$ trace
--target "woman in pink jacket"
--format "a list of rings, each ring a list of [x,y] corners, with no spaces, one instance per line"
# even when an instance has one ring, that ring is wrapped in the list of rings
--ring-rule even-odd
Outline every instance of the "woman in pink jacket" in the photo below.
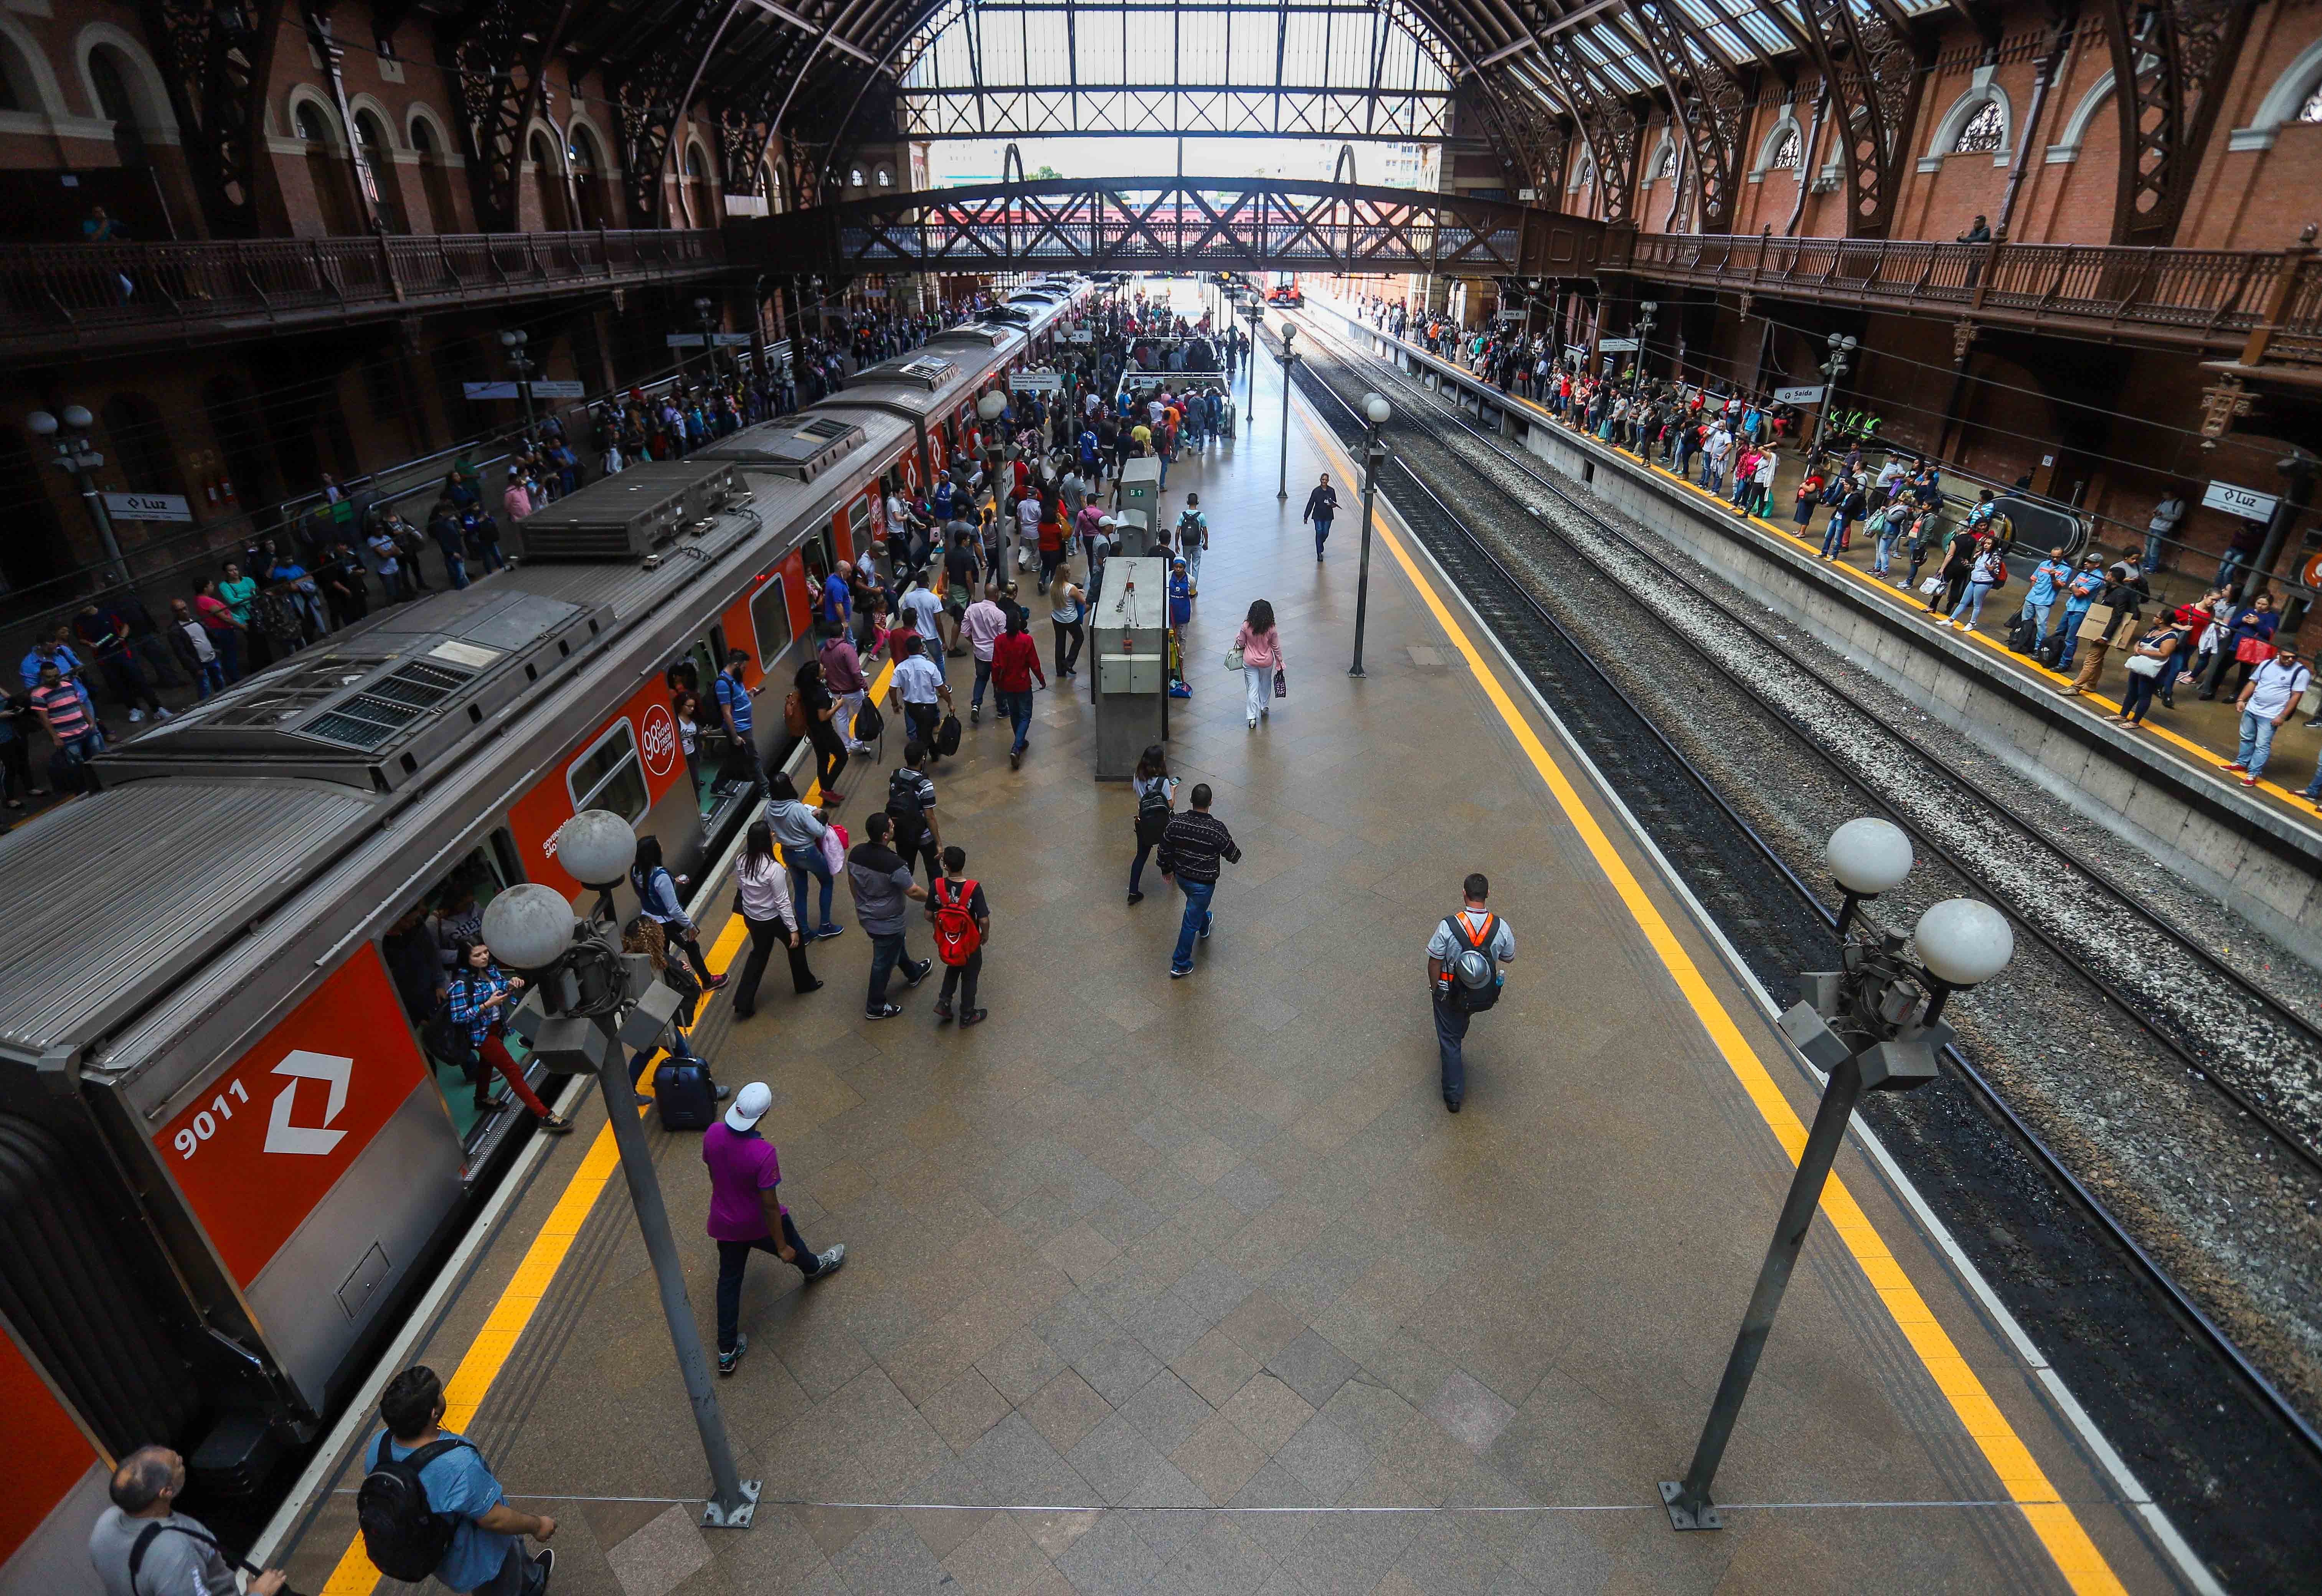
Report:
[[[1246,688],[1246,707],[1248,727],[1255,731],[1261,718],[1268,716],[1274,694],[1274,682],[1284,663],[1282,646],[1270,602],[1260,598],[1253,602],[1232,645],[1241,652]]]

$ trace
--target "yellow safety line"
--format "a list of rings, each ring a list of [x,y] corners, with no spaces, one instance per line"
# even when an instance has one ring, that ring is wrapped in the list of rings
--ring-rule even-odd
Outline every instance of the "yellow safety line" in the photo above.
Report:
[[[1994,1402],[1837,1174],[1833,1174],[1822,1198],[1823,1210],[1959,1418],[2075,1591],[2119,1592],[2124,1587]],[[1686,949],[1559,765],[1381,513],[1374,520],[1377,532],[1451,641],[1678,987],[1731,1070],[1794,1164],[1802,1154],[1806,1133],[1793,1109]],[[1336,453],[1310,415],[1301,417],[1318,444]]]
[[[446,1384],[443,1428],[463,1431],[473,1418],[551,1287],[590,1212],[619,1163],[609,1119],[600,1129]],[[380,1579],[358,1535],[352,1537],[321,1591],[320,1596],[371,1596]],[[712,973],[725,973],[747,938],[746,924],[740,916],[731,916],[707,955]],[[871,684],[869,702],[882,694],[892,665],[883,667]],[[705,993],[695,1022],[698,1026],[716,992]],[[822,795],[818,781],[810,786],[805,800],[811,804]]]
[[[1590,441],[1719,506],[1724,515],[1734,515],[1729,500],[1687,478],[1652,462],[1627,449],[1595,437],[1594,433],[1571,426],[1532,399],[1495,388],[1507,402],[1534,412],[1545,424]],[[2052,670],[2034,660],[2016,655],[2001,643],[1970,629],[1961,635],[1997,653],[2008,662],[2069,687],[2075,677]],[[2218,751],[2198,743],[2164,725],[2140,722],[2138,729],[2172,744],[2213,768],[2222,765]],[[1889,606],[1908,613],[1909,606],[1897,601],[1896,595],[1902,591],[1839,560],[1826,562],[1846,576],[1875,591]],[[1807,541],[1756,514],[1733,517],[1793,544]],[[2310,800],[2271,780],[2262,779],[2250,790],[2263,791],[2288,804],[2308,807]],[[2090,690],[2076,695],[2090,704],[2110,709],[2117,715],[2123,705]],[[1427,356],[1444,365],[1440,357]]]

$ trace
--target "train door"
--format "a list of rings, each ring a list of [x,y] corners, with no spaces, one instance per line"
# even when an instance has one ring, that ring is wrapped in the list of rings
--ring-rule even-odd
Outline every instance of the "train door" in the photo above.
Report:
[[[403,1009],[428,1064],[430,1076],[471,1157],[470,1174],[474,1173],[476,1153],[496,1136],[498,1117],[518,1110],[500,1080],[480,1063],[468,1073],[426,1047],[427,1027],[444,1002],[460,966],[462,946],[480,942],[482,913],[495,896],[525,879],[511,836],[497,830],[486,843],[473,849],[404,909],[379,941],[379,948]],[[531,1076],[522,1043],[511,1034],[503,1039],[511,1058]]]

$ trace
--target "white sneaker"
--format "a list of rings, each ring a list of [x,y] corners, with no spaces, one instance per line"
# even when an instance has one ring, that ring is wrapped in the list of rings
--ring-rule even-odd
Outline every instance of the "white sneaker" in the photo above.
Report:
[[[132,724],[138,724],[142,722],[145,717],[142,709],[133,707],[129,714],[128,718]]]
[[[166,721],[172,718],[172,713],[165,707],[157,707],[153,716],[159,721]]]

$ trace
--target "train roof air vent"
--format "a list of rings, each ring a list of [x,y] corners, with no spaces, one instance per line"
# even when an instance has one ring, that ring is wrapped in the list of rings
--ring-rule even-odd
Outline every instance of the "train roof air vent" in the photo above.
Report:
[[[923,357],[895,367],[891,374],[895,379],[925,388],[929,392],[937,391],[953,380],[957,369],[954,362],[933,357]]]
[[[690,459],[728,461],[744,471],[775,473],[801,482],[811,481],[868,440],[862,426],[827,415],[802,418],[788,417],[747,427],[711,447],[697,451]]]

